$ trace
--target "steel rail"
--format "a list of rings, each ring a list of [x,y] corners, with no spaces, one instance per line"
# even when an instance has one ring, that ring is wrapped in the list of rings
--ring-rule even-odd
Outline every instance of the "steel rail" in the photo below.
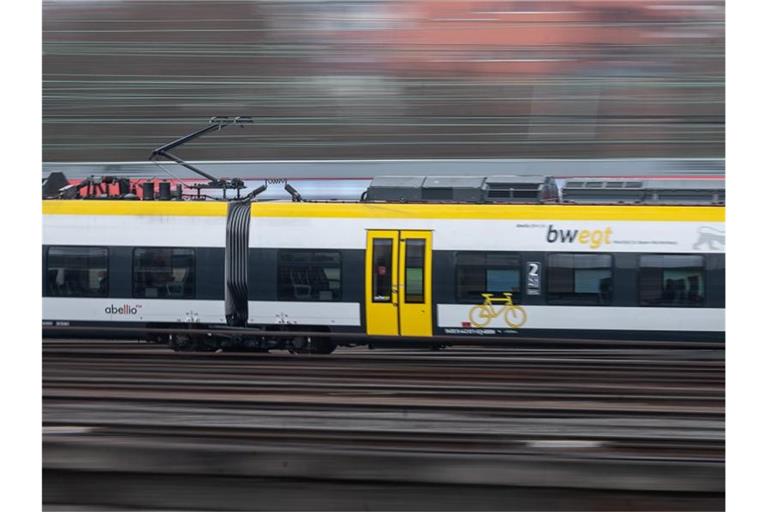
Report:
[[[390,345],[399,345],[407,347],[417,345],[425,346],[447,344],[459,346],[537,345],[579,345],[612,346],[619,345],[637,347],[641,346],[659,348],[707,348],[722,349],[725,345],[724,341],[703,342],[699,341],[648,340],[628,339],[623,340],[587,338],[542,338],[525,336],[515,337],[487,336],[461,336],[437,335],[423,338],[392,336],[370,335],[363,333],[303,331],[269,331],[253,328],[164,328],[142,327],[111,327],[43,325],[43,332],[80,332],[138,334],[169,334],[243,336],[257,336],[287,338],[301,337],[330,338],[345,340],[358,340],[364,344],[380,343]]]

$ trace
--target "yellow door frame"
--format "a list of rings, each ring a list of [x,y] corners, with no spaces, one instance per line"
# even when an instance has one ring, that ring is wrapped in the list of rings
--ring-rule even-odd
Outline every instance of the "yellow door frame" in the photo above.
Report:
[[[398,309],[399,305],[397,273],[399,250],[399,235],[397,230],[369,230],[367,234],[367,239],[365,259],[366,330],[369,335],[388,335],[395,336],[399,335],[399,318]]]
[[[366,332],[370,335],[401,336],[432,336],[432,232],[416,230],[368,230],[367,235],[365,260]]]

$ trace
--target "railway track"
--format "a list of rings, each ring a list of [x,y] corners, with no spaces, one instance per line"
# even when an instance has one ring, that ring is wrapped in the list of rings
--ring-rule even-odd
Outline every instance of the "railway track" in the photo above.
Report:
[[[551,350],[449,349],[442,352],[350,349],[328,356],[289,356],[276,354],[174,353],[161,346],[121,342],[45,341],[43,347],[44,466],[49,482],[67,481],[69,471],[85,471],[99,479],[120,474],[190,475],[233,478],[304,479],[309,481],[421,485],[509,488],[591,489],[598,493],[686,493],[701,509],[720,508],[724,486],[724,364],[722,351],[592,349],[588,350]],[[649,508],[670,508],[673,502],[662,500]]]

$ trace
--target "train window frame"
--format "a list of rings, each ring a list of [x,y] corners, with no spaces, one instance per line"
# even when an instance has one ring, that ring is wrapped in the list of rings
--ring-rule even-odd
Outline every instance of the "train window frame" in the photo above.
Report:
[[[612,253],[594,252],[551,252],[546,254],[546,304],[551,305],[562,306],[609,307],[614,304],[615,296],[615,289],[616,267],[615,258]],[[598,269],[606,269],[610,271],[611,286],[608,298],[602,303],[599,298],[600,293],[598,293],[598,302],[587,302],[575,300],[572,298],[552,298],[551,283],[553,273],[551,259],[558,256],[574,256],[572,257],[592,256],[609,257],[610,264],[606,267],[598,267]],[[570,268],[575,272],[576,266]],[[574,290],[575,288],[575,274],[574,276]],[[584,293],[580,295],[588,295]]]
[[[281,248],[277,250],[275,258],[275,285],[276,301],[281,302],[310,302],[329,303],[342,302],[344,295],[344,256],[342,250],[334,249],[309,249],[301,248],[297,249],[289,248]],[[282,298],[280,294],[281,292],[280,279],[281,255],[288,252],[295,253],[306,253],[310,254],[319,253],[332,253],[338,255],[339,284],[338,291],[338,297],[329,299],[311,298],[304,299],[298,298]]]
[[[405,244],[403,258],[403,270],[404,274],[403,285],[403,299],[406,304],[425,304],[426,296],[426,258],[427,244],[425,239],[409,238],[405,240]],[[416,294],[409,294],[409,285],[408,270],[417,268],[421,270],[420,278],[421,288],[420,293]],[[420,249],[421,267],[408,266],[409,247],[416,249]]]
[[[392,274],[394,267],[393,263],[394,257],[395,245],[394,240],[390,237],[374,237],[372,240],[371,263],[372,267],[371,276],[371,294],[370,298],[373,303],[393,303],[394,297],[392,279]],[[388,270],[389,279],[388,284],[389,295],[376,294],[380,291],[378,288],[376,279],[377,275],[377,242],[384,242],[385,247],[387,244],[389,249]]]
[[[520,303],[520,299],[523,295],[523,255],[518,251],[456,251],[453,256],[454,276],[454,295],[455,303],[460,304],[477,304],[483,301],[483,297],[475,298],[462,296],[459,291],[460,264],[459,260],[462,255],[480,256],[484,257],[485,263],[482,265],[484,278],[484,291],[480,293],[487,293],[488,281],[488,269],[502,268],[502,265],[488,265],[488,255],[507,256],[511,256],[517,261],[518,285],[517,291],[512,291],[513,295],[513,299],[515,303]]]
[[[709,270],[708,259],[705,254],[687,253],[646,253],[639,254],[636,263],[637,274],[636,281],[636,295],[637,303],[640,307],[649,308],[706,308],[709,295],[707,292],[708,279],[707,275]],[[643,302],[642,297],[643,268],[652,269],[663,269],[666,267],[642,267],[642,260],[649,257],[691,257],[700,258],[702,262],[701,267],[684,267],[680,269],[683,270],[693,268],[699,268],[701,282],[700,287],[702,300],[697,303],[690,302],[686,303],[662,302],[652,304]],[[663,289],[664,280],[662,274],[662,291]]]
[[[45,256],[45,289],[46,297],[66,298],[106,298],[110,297],[111,286],[110,279],[110,249],[106,246],[67,245],[52,245],[46,247]],[[51,249],[90,249],[103,250],[105,254],[105,258],[106,262],[104,267],[106,274],[106,287],[103,294],[93,295],[60,295],[52,294],[48,277],[48,273],[50,269]]]
[[[150,246],[132,247],[131,256],[131,297],[135,299],[152,300],[195,300],[197,297],[197,269],[198,259],[197,248],[193,247]],[[192,252],[193,264],[192,263],[193,277],[192,290],[189,296],[154,297],[140,296],[136,295],[136,252],[140,250],[188,250]]]

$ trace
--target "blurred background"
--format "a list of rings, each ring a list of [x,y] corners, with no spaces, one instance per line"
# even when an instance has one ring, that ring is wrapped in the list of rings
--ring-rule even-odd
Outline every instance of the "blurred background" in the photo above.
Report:
[[[184,150],[185,158],[210,160],[394,158],[622,158],[645,157],[720,158],[724,157],[724,2],[712,0],[494,0],[207,1],[143,0],[125,1],[43,0],[43,162],[145,160],[151,149],[199,127],[210,115],[250,115],[259,118],[255,126],[196,141]]]

